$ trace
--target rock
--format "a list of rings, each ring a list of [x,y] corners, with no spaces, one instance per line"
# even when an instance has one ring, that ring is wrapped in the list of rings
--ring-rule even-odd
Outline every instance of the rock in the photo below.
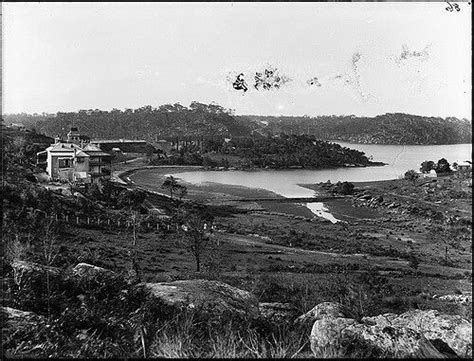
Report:
[[[78,263],[73,269],[73,275],[82,279],[91,280],[97,280],[99,279],[104,280],[113,279],[118,276],[116,273],[110,270],[100,267],[85,263]]]
[[[16,331],[30,328],[36,325],[41,322],[45,322],[45,318],[36,314],[32,312],[23,311],[16,309],[8,307],[1,307],[2,319],[2,339],[5,340]]]
[[[457,295],[453,295],[447,294],[449,295],[438,296],[439,299],[445,301],[454,303],[459,304],[465,304],[472,303],[472,295],[468,294],[462,295],[455,294]]]
[[[179,281],[160,283],[143,283],[137,286],[143,287],[148,291],[151,302],[158,300],[168,306],[178,309],[193,309],[205,313],[216,315],[228,314],[231,315],[248,316],[252,318],[257,318],[259,314],[258,302],[255,296],[248,292],[217,281],[201,280],[184,280]]]
[[[343,308],[341,304],[334,302],[324,302],[319,304],[305,314],[298,317],[294,322],[301,325],[306,325],[314,323],[314,321],[319,320],[325,318],[332,318],[345,317],[343,312]]]
[[[413,358],[443,358],[444,356],[420,333],[414,330],[404,327],[394,327],[388,326],[370,325],[366,323],[358,323],[355,319],[325,316],[315,322],[311,331],[310,341],[313,354],[319,358],[359,357],[380,357]]]
[[[50,280],[57,279],[61,277],[61,270],[57,268],[45,266],[31,262],[14,260],[11,264],[13,270],[14,278],[15,283],[18,285],[22,283],[29,282],[36,280],[46,280],[47,273],[49,273]]]
[[[447,344],[459,357],[472,357],[472,321],[469,321],[457,315],[452,315],[442,314],[435,310],[424,311],[420,310],[411,310],[400,315],[392,321],[392,325],[399,326],[408,327],[423,334],[428,340],[440,340]]]
[[[260,316],[264,319],[268,321],[277,323],[278,322],[290,322],[295,318],[297,311],[294,307],[287,303],[280,303],[277,302],[273,303],[260,303],[259,306]]]
[[[316,358],[328,358],[345,357],[346,351],[342,343],[343,341],[341,337],[342,330],[356,322],[354,319],[326,316],[315,321],[311,330],[310,341],[311,349]]]
[[[354,356],[369,357],[412,358],[445,358],[421,333],[409,328],[403,327],[380,326],[376,325],[372,326],[365,324],[352,324],[341,331],[341,336],[343,348],[346,349],[346,355]]]
[[[361,321],[364,323],[368,325],[377,325],[381,327],[389,326],[392,324],[392,320],[398,316],[397,314],[391,313],[385,313],[385,314],[369,317],[363,317]]]

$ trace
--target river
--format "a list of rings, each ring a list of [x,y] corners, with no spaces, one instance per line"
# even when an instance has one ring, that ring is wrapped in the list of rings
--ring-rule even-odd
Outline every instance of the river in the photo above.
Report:
[[[398,145],[371,145],[336,142],[343,146],[363,151],[367,156],[371,156],[373,160],[388,163],[384,166],[355,168],[346,168],[311,170],[296,169],[292,170],[269,170],[265,169],[249,171],[195,171],[172,174],[177,178],[193,184],[201,184],[209,182],[265,189],[286,197],[313,197],[316,192],[298,185],[323,182],[328,180],[332,182],[343,181],[355,182],[362,181],[371,181],[395,179],[403,175],[407,170],[412,169],[418,170],[422,162],[426,160],[432,160],[436,162],[443,157],[450,163],[472,159],[472,144],[440,145],[412,145],[408,146]],[[322,203],[307,203],[306,205],[312,212],[318,216],[326,218],[334,222],[338,221],[327,210]]]

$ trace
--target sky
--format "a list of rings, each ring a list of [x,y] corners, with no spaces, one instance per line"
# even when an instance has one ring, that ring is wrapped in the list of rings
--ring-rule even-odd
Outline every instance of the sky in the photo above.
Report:
[[[446,4],[441,2],[409,3],[338,3],[2,3],[3,113],[76,111],[82,109],[122,109],[179,102],[187,107],[192,101],[207,103],[214,102],[239,114],[272,115],[341,115],[374,116],[378,114],[401,112],[430,116],[471,118],[471,4],[459,3],[460,11],[446,12]],[[265,69],[272,69],[287,81],[278,88],[254,88],[256,72],[264,73]],[[248,91],[234,89],[233,82],[240,73],[248,86]]]

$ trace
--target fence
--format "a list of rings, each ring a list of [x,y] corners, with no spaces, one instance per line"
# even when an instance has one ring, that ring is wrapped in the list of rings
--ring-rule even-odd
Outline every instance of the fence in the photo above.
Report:
[[[90,216],[70,214],[56,214],[52,216],[57,222],[62,222],[81,227],[105,229],[111,230],[116,229],[133,229],[133,223],[130,219],[122,218],[115,219],[103,215],[101,216]],[[158,219],[148,220],[137,222],[136,225],[138,230],[144,232],[170,230],[171,228],[171,223],[165,218],[158,217]]]

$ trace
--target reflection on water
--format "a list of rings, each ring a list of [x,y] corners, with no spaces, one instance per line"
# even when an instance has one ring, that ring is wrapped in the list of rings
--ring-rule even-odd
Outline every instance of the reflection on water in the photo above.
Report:
[[[384,145],[363,145],[337,142],[344,146],[362,151],[368,156],[372,156],[374,161],[379,161],[389,164],[385,166],[360,168],[345,168],[314,170],[267,170],[241,171],[195,171],[176,174],[174,176],[190,183],[199,184],[209,182],[265,189],[286,197],[311,197],[315,195],[314,191],[300,186],[297,184],[313,184],[329,180],[333,183],[340,181],[356,182],[395,179],[401,176],[409,169],[419,169],[421,163],[426,160],[432,160],[436,162],[442,158],[446,158],[449,163],[472,159],[472,144],[422,146]],[[337,221],[324,207],[323,203],[309,203],[305,205],[315,214],[335,222]]]

